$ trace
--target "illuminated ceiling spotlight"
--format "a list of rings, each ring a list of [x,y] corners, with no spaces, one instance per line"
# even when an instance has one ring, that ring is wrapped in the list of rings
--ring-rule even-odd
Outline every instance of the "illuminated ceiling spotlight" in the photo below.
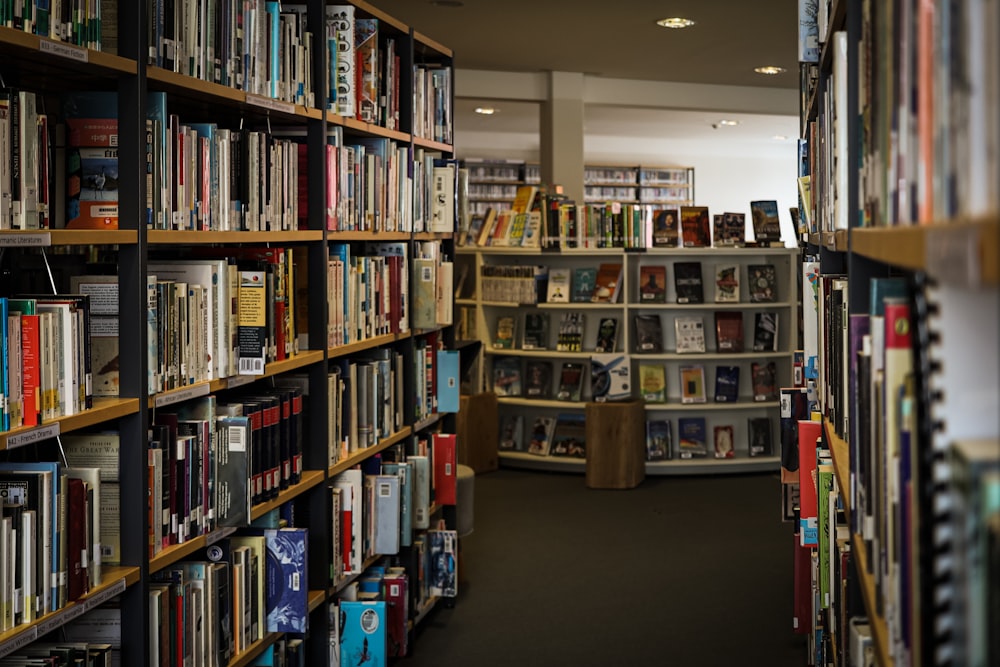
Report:
[[[498,109],[491,107],[478,107],[474,109],[476,113],[484,115],[492,115],[498,112]]]
[[[760,74],[767,75],[775,75],[780,74],[786,72],[786,69],[781,67],[775,66],[762,66],[754,69],[755,72]]]
[[[673,17],[661,19],[656,21],[656,24],[662,27],[668,28],[679,29],[690,27],[696,23],[692,20],[678,17]]]

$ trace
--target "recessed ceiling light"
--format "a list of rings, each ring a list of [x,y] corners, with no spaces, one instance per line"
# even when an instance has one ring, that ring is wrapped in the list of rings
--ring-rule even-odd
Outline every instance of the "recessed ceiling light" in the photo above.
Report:
[[[464,6],[464,3],[458,0],[429,0],[429,4],[439,7],[456,8]]]
[[[496,114],[498,110],[492,107],[475,107],[475,112],[480,114],[487,115],[491,115]]]
[[[727,126],[735,126],[739,124],[739,121],[735,120],[725,119],[718,121],[718,125]]]
[[[780,74],[786,72],[786,69],[781,67],[775,66],[764,66],[762,67],[758,67],[753,70],[757,73],[767,75],[775,75]]]
[[[772,139],[778,141],[786,141],[789,137],[785,135],[773,135]]]
[[[657,25],[662,27],[678,29],[693,26],[695,22],[689,19],[677,17],[670,18],[666,18],[656,21]]]

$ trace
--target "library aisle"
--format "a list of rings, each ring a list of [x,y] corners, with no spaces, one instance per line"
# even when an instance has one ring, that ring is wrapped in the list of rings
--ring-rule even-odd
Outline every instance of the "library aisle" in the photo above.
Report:
[[[413,656],[399,661],[400,667],[517,665],[523,667],[562,665],[675,665],[679,666],[736,665],[800,666],[805,663],[805,640],[792,632],[791,523],[780,523],[778,476],[770,473],[714,477],[669,478],[649,477],[638,487],[627,491],[587,489],[580,476],[503,469],[476,476],[474,533],[463,540],[459,593],[455,608],[438,608],[420,629]]]

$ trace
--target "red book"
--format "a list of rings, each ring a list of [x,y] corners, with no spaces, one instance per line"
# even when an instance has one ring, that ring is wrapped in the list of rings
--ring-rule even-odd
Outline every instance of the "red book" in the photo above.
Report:
[[[796,634],[808,634],[812,628],[812,613],[813,597],[811,579],[811,572],[812,568],[811,559],[812,549],[799,544],[799,537],[795,536],[793,563],[793,629]]]
[[[435,502],[439,505],[455,505],[457,492],[457,457],[456,434],[435,433],[432,440],[433,454]]]
[[[406,656],[408,649],[408,634],[407,630],[408,608],[408,581],[405,573],[387,574],[384,578],[386,592],[388,655],[392,657],[401,657]]]
[[[89,586],[87,563],[87,555],[89,551],[87,543],[88,527],[88,500],[86,486],[82,479],[71,477],[67,479],[69,492],[68,498],[67,537],[68,570],[67,591],[68,599],[72,601],[78,599],[88,592]]]
[[[817,439],[821,437],[822,425],[819,421],[807,421],[803,420],[798,422],[799,451],[800,522],[799,532],[801,546],[818,546],[818,515],[816,477],[817,460],[816,456],[817,446]]]
[[[40,383],[41,373],[40,364],[39,315],[21,315],[22,378],[23,404],[23,426],[33,426],[41,423],[41,408]]]

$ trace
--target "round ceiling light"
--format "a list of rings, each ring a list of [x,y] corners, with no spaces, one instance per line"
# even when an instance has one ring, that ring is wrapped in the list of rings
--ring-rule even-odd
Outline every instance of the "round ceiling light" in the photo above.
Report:
[[[786,72],[786,69],[781,67],[775,66],[763,66],[753,69],[757,73],[767,75],[775,75],[780,74]]]
[[[677,29],[685,28],[695,25],[694,21],[689,19],[677,17],[673,17],[671,18],[666,18],[656,21],[656,24],[662,27]]]
[[[491,115],[496,114],[498,110],[492,107],[478,107],[474,109],[476,113],[484,115]]]

